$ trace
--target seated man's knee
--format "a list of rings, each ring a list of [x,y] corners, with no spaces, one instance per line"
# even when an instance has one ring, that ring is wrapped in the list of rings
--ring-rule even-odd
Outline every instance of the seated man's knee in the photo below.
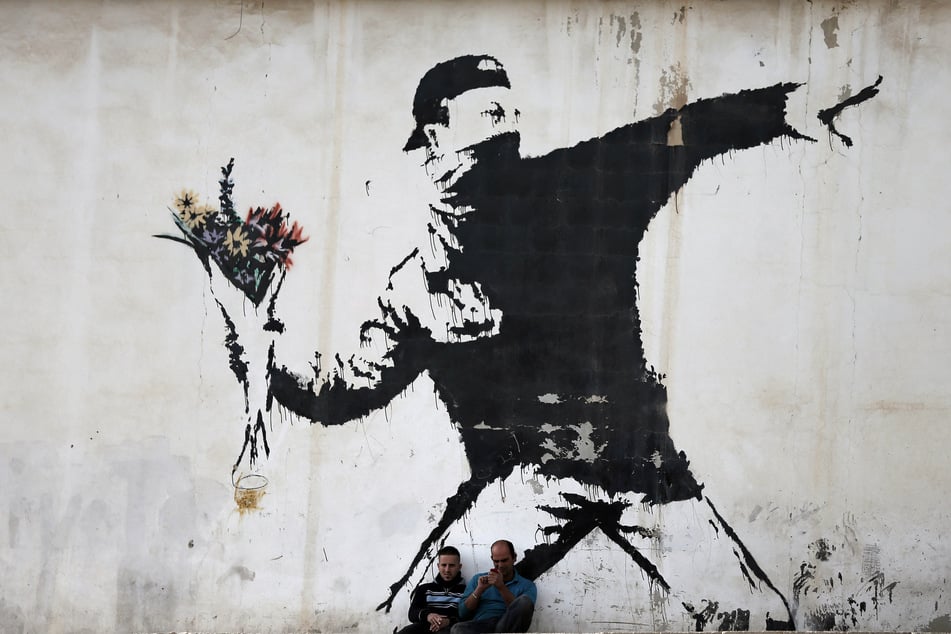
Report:
[[[516,605],[522,608],[529,608],[534,609],[534,604],[529,596],[525,595],[520,595],[513,600],[512,605]]]
[[[512,602],[509,607],[510,610],[517,611],[526,615],[531,615],[534,611],[534,604],[530,597],[523,595],[521,595]]]
[[[513,600],[508,606],[505,613],[496,625],[495,632],[526,632],[530,627],[534,611],[534,603],[529,597],[522,595]]]

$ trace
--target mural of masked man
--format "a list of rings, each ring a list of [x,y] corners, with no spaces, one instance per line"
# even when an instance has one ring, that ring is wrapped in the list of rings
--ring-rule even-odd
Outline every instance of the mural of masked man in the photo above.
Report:
[[[786,122],[786,100],[799,84],[787,83],[701,100],[539,157],[521,156],[517,108],[511,103],[509,78],[501,62],[487,55],[468,55],[437,64],[420,79],[413,105],[414,127],[403,151],[424,155],[423,166],[434,186],[427,245],[420,245],[392,268],[389,284],[377,301],[381,313],[360,326],[361,354],[303,377],[272,359],[267,370],[268,396],[298,415],[324,425],[344,424],[385,406],[426,370],[459,433],[471,470],[420,547],[404,576],[392,585],[386,609],[430,550],[475,503],[484,488],[523,467],[551,480],[569,480],[601,492],[599,498],[563,493],[564,506],[540,507],[559,522],[550,530],[555,539],[528,550],[519,562],[519,573],[532,580],[545,572],[596,528],[618,544],[660,589],[670,590],[670,584],[636,539],[646,536],[645,528],[621,522],[633,503],[664,505],[689,501],[703,504],[712,524],[725,533],[748,585],[773,597],[772,617],[752,627],[791,627],[794,619],[788,602],[714,507],[670,437],[665,387],[645,359],[636,300],[638,248],[651,220],[705,159],[782,139],[809,140]],[[719,624],[722,629],[750,627],[741,610]],[[851,103],[870,98],[877,91],[870,87]]]

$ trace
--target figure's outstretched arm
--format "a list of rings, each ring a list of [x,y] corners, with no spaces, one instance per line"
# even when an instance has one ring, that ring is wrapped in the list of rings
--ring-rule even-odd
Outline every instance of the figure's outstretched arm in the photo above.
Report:
[[[685,168],[691,170],[703,161],[728,152],[752,148],[783,137],[796,140],[816,140],[796,130],[787,120],[787,102],[790,95],[803,85],[796,83],[780,83],[769,87],[742,91],[714,98],[695,101],[674,112],[669,134],[669,145],[674,153],[682,153]]]
[[[675,149],[681,143],[682,150],[672,150],[675,154],[681,152],[685,155],[682,160],[686,175],[703,161],[727,152],[751,148],[782,138],[813,141],[817,140],[795,128],[790,122],[789,103],[793,95],[805,85],[798,83],[780,83],[769,87],[743,91],[710,99],[702,99],[685,106],[675,113],[668,136],[670,145]],[[806,115],[806,120],[817,120],[848,147],[852,145],[851,139],[835,129],[835,119],[846,108],[857,106],[878,94],[882,79],[880,75],[876,81],[853,96],[842,100],[833,106]]]
[[[584,182],[602,200],[616,201],[631,211],[633,221],[644,227],[670,197],[687,182],[701,163],[717,156],[762,145],[781,139],[815,141],[814,137],[807,135],[792,125],[787,110],[792,97],[803,84],[788,82],[695,101],[677,109],[672,108],[655,117],[620,127],[602,136],[550,154],[542,160],[554,165],[565,164],[590,168],[592,182]],[[880,78],[874,84],[836,105],[811,115],[848,146],[852,141],[835,128],[834,121],[843,109],[857,105],[876,96]]]

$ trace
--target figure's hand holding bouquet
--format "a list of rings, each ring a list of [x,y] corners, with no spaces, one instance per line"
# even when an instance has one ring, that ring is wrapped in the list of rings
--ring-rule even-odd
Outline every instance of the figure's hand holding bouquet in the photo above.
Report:
[[[236,212],[232,197],[234,185],[231,175],[235,163],[233,158],[221,170],[219,208],[199,202],[198,194],[184,189],[173,199],[172,217],[182,236],[164,234],[155,236],[186,244],[194,250],[210,278],[212,294],[223,315],[228,333],[224,342],[230,354],[230,367],[244,390],[247,420],[244,435],[244,443],[233,470],[234,476],[246,452],[252,468],[257,458],[258,440],[262,442],[265,452],[269,452],[262,412],[267,410],[267,382],[270,354],[275,334],[283,331],[283,325],[274,316],[274,304],[287,270],[292,266],[291,256],[295,248],[307,240],[297,222],[293,222],[277,202],[271,208],[251,207],[243,220]],[[269,298],[264,311],[257,312],[265,298]],[[253,304],[249,311],[245,308],[247,300]]]

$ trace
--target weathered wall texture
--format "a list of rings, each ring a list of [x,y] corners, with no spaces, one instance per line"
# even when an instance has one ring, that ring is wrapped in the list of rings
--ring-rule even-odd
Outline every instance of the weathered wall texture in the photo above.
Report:
[[[860,2],[243,2],[0,3],[0,188],[3,192],[0,486],[1,631],[387,631],[404,622],[411,587],[429,575],[434,541],[460,546],[466,575],[489,567],[488,544],[507,536],[539,574],[535,631],[666,630],[724,627],[750,610],[749,628],[792,617],[802,629],[949,630],[949,522],[951,374],[951,205],[948,194],[951,5],[922,1]],[[495,213],[497,234],[456,234],[417,150],[404,153],[419,79],[440,62],[468,54],[494,56],[511,82],[506,125],[517,116],[524,158],[481,184],[469,228]],[[260,330],[267,308],[242,298],[208,257],[211,281],[194,249],[153,235],[188,237],[174,222],[185,189],[218,214],[220,170],[232,157],[235,211],[279,203],[305,235],[273,307],[284,334]],[[298,413],[287,387],[268,408],[267,347],[273,338],[277,365],[305,375],[319,350],[324,372],[343,362],[339,401]],[[413,249],[431,273],[448,257],[456,294],[418,294],[387,279]],[[360,324],[392,326],[377,304],[380,296],[422,318],[430,348],[396,330],[361,349]],[[790,94],[785,120],[815,143],[767,127],[784,95],[696,102],[783,82],[804,83]],[[347,359],[411,349],[388,364],[415,363],[406,376],[353,375]],[[549,155],[641,120],[663,134],[623,142],[634,160],[605,141]],[[256,473],[267,487],[237,497],[231,478],[250,421],[253,426],[234,476]],[[488,330],[444,331],[454,300]],[[848,106],[830,120],[840,137],[815,116],[836,103]]]

